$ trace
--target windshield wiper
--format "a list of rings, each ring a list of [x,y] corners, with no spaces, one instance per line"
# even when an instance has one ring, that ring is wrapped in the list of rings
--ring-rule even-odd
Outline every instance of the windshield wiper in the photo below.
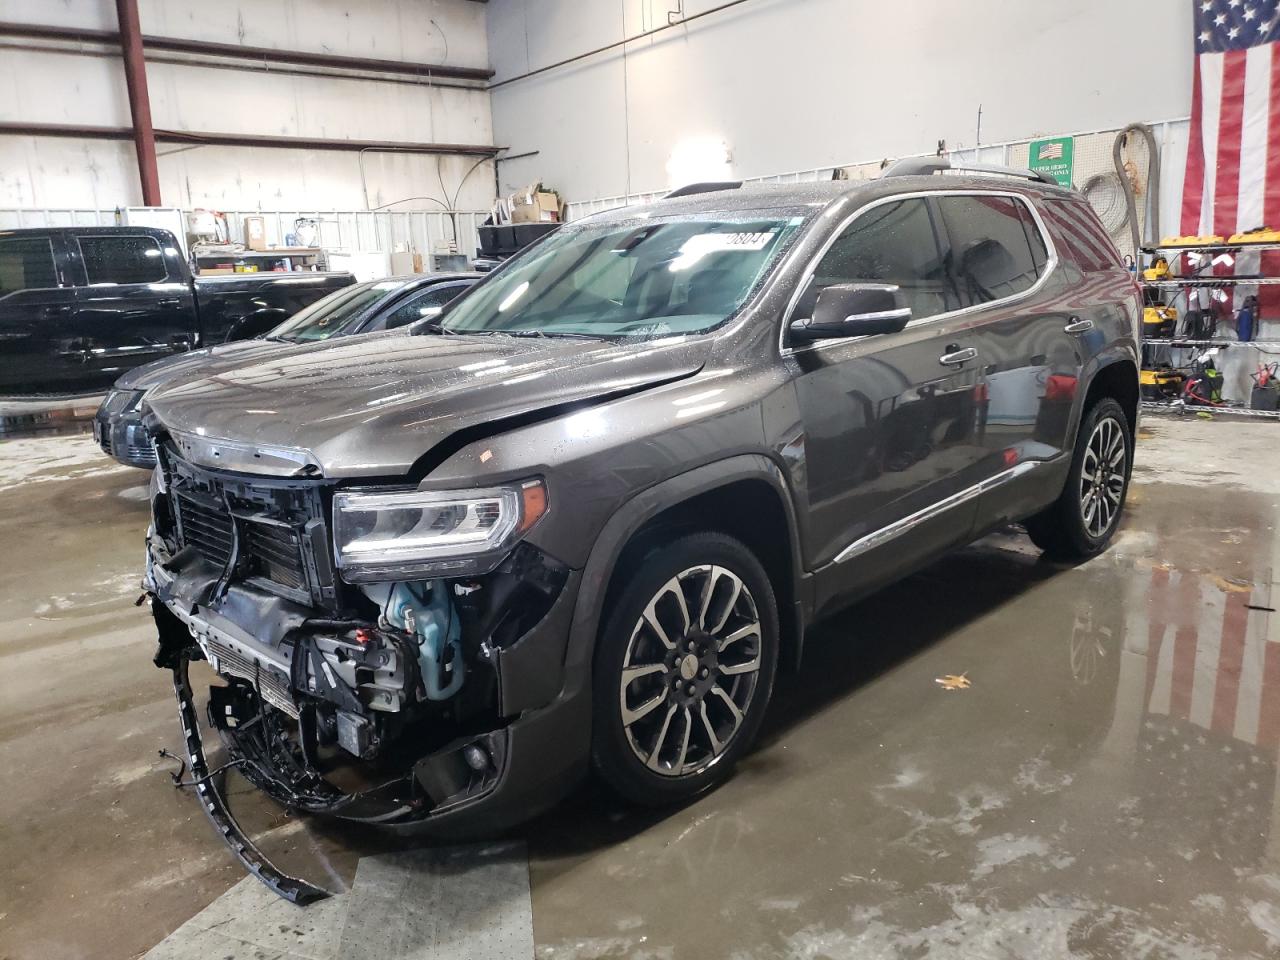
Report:
[[[452,330],[445,327],[438,321],[427,321],[418,325],[414,331],[414,335],[419,335],[425,332],[440,335],[450,335],[454,336],[463,335],[461,332]]]
[[[597,341],[607,339],[601,336],[575,332],[547,331],[537,328],[495,331],[511,337],[519,337],[558,338]]]

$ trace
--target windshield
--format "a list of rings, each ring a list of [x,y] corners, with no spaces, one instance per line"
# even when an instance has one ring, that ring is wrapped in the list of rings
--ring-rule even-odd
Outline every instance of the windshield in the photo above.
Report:
[[[742,218],[692,218],[561,229],[445,311],[435,328],[451,333],[501,333],[551,336],[654,337],[702,332],[720,325],[741,306],[803,221],[801,217],[747,215]]]
[[[353,285],[337,291],[304,308],[268,333],[266,338],[300,343],[324,340],[343,329],[348,323],[380,300],[404,286],[401,280],[382,280]]]

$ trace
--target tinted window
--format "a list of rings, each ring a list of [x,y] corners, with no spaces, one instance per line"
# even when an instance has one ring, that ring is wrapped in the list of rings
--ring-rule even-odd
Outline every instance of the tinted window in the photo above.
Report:
[[[923,199],[910,199],[877,206],[861,214],[843,232],[818,264],[812,282],[798,305],[797,317],[810,316],[820,290],[832,284],[869,282],[898,284],[915,320],[958,308],[957,293],[946,268],[946,260],[930,210]]]
[[[343,330],[380,301],[400,289],[404,282],[395,278],[357,284],[336,291],[306,307],[268,333],[269,338],[298,342],[321,341]]]
[[[380,325],[389,328],[399,327],[433,315],[439,312],[441,308],[466,289],[466,285],[456,284],[443,284],[432,287],[416,296],[411,297],[387,316]]]
[[[1119,253],[1091,208],[1086,203],[1064,200],[1048,200],[1043,203],[1044,213],[1056,246],[1065,256],[1086,272],[1093,272],[1123,269]]]
[[[160,246],[154,238],[143,236],[78,237],[89,284],[106,283],[125,284],[163,282],[167,279],[167,270]]]
[[[0,295],[26,289],[35,289],[57,287],[58,283],[51,244],[47,238],[13,238],[0,240]]]
[[[1044,269],[1048,264],[1048,247],[1044,240],[1044,236],[1027,204],[1018,204],[1018,214],[1023,222],[1023,229],[1027,235],[1027,242],[1032,244],[1032,259],[1036,264],[1036,273],[1039,277],[1044,275]]]
[[[1023,214],[1023,204],[1009,197],[985,196],[945,196],[937,199],[951,239],[953,269],[962,299],[966,305],[980,304],[1013,296],[1025,291],[1035,284],[1047,260],[1043,241]],[[1035,238],[1035,248],[1028,232],[1029,225]]]

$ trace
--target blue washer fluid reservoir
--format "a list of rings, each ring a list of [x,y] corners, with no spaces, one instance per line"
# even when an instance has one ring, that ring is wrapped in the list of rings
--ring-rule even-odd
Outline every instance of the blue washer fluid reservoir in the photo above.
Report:
[[[461,626],[449,594],[448,584],[441,580],[405,582],[366,588],[366,592],[375,600],[384,589],[387,593],[382,601],[383,618],[389,625],[416,636],[419,644],[418,657],[427,697],[432,700],[445,700],[455,695],[463,684],[465,670],[461,653]]]

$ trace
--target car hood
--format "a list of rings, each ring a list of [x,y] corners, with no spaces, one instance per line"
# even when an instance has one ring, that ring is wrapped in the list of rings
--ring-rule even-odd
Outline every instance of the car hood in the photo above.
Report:
[[[245,340],[192,350],[160,359],[128,371],[116,380],[114,387],[119,390],[146,390],[197,370],[209,372],[235,365],[243,361],[276,351],[292,345],[277,341],[257,340]]]
[[[504,335],[464,336],[398,336],[390,332],[277,352],[167,383],[148,394],[147,403],[154,417],[169,431],[199,442],[182,444],[190,457],[218,466],[211,444],[223,440],[234,461],[261,465],[263,472],[297,472],[296,468],[277,470],[267,467],[291,460],[278,454],[306,452],[305,461],[328,477],[401,476],[442,441],[461,430],[501,432],[507,418],[553,413],[563,405],[603,400],[696,374],[703,364],[709,347],[704,337],[629,343],[559,338],[517,338]]]

